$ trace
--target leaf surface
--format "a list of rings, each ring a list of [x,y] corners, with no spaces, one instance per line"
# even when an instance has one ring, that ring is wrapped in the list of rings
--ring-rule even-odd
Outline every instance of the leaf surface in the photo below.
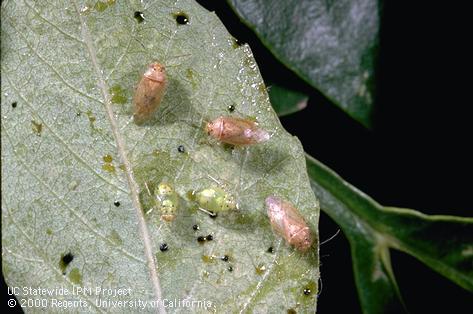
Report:
[[[401,296],[392,270],[389,249],[397,249],[415,257],[426,265],[462,287],[473,292],[473,218],[436,215],[431,216],[409,209],[384,207],[345,181],[334,172],[307,154],[307,167],[315,195],[320,199],[321,209],[337,222],[350,242],[355,279],[363,313],[397,313],[405,311]]]
[[[318,246],[307,254],[297,253],[271,231],[263,200],[269,195],[280,195],[295,204],[305,216],[311,229],[317,236],[318,204],[311,190],[305,167],[304,153],[298,140],[285,132],[270,105],[264,84],[249,47],[236,45],[217,17],[190,1],[99,1],[92,5],[88,2],[72,1],[65,6],[59,1],[38,2],[22,1],[2,1],[2,224],[3,270],[8,285],[49,288],[91,288],[91,292],[56,297],[62,300],[85,301],[89,312],[107,312],[95,301],[143,301],[147,312],[189,312],[189,303],[173,306],[165,300],[201,301],[200,305],[194,304],[192,310],[199,312],[216,311],[285,311],[293,307],[302,312],[315,309],[318,277]],[[131,101],[135,87],[147,64],[158,60],[166,65],[169,85],[155,117],[140,127],[132,122]],[[211,140],[203,130],[203,124],[223,114],[254,119],[272,135],[270,141],[248,148],[231,148]],[[220,187],[237,200],[240,209],[220,214],[215,220],[198,210],[188,192]],[[159,209],[153,209],[154,195],[148,195],[145,186],[156,186],[160,183],[170,184],[180,197],[175,221],[168,223],[161,220]],[[115,297],[98,293],[97,288],[130,289],[128,294]],[[196,238],[211,234],[213,239],[200,244]],[[302,291],[309,286],[314,293],[306,297]],[[227,109],[232,103],[236,107],[231,114]],[[162,252],[159,247],[165,243],[169,248]],[[274,253],[266,252],[271,245]],[[220,260],[227,254],[228,261]]]
[[[307,105],[308,100],[308,96],[301,92],[276,84],[272,84],[269,88],[268,94],[273,108],[280,117],[294,113],[304,109]]]
[[[370,128],[374,97],[374,70],[378,41],[380,3],[376,0],[337,1],[315,0],[227,0],[239,16],[256,34],[267,48],[285,65],[314,87],[324,94],[349,115],[364,125]]]

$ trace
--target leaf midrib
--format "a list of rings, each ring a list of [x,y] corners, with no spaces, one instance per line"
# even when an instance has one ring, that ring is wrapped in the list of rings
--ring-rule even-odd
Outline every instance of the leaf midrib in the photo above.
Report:
[[[118,127],[111,104],[111,98],[105,81],[97,59],[95,47],[94,47],[88,27],[82,15],[75,0],[73,3],[79,18],[81,26],[83,39],[86,45],[94,70],[96,74],[99,88],[104,98],[104,104],[113,135],[117,145],[117,150],[121,160],[124,165],[128,184],[130,189],[132,202],[136,212],[138,221],[138,229],[143,241],[144,249],[151,281],[156,299],[161,300],[162,296],[160,284],[156,269],[157,265],[153,257],[151,240],[139,199],[139,190],[138,185],[134,177],[131,164],[127,156],[125,144]],[[158,309],[159,313],[166,313],[164,307],[158,301]]]
[[[378,226],[373,223],[372,219],[361,212],[355,210],[349,212],[361,225],[372,233],[372,240],[379,244],[383,242],[386,247],[390,249],[395,249],[407,253],[441,274],[445,276],[447,272],[452,277],[461,278],[461,281],[454,281],[459,285],[469,290],[466,284],[469,278],[450,265],[444,262],[440,262],[421,251],[417,251],[401,239],[387,233],[383,228],[384,224]],[[408,209],[393,207],[386,207],[379,204],[373,199],[342,179],[339,175],[319,162],[309,155],[306,154],[306,158],[329,175],[333,176],[342,182],[345,182],[345,187],[365,200],[371,207],[384,213],[389,212],[395,214],[403,214],[412,216],[429,221],[449,220],[465,222],[473,221],[471,218],[461,218],[453,216],[443,215],[427,215]],[[312,178],[309,179],[328,192],[338,201],[348,208],[356,208],[350,201],[344,200],[344,197],[332,189],[326,182],[320,181],[316,181]],[[350,238],[350,234],[345,235]]]

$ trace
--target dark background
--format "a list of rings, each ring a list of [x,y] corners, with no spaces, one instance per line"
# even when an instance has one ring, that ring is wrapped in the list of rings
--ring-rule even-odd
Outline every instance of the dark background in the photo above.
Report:
[[[412,2],[386,1],[382,12],[377,87],[376,109],[373,130],[369,131],[353,120],[279,63],[248,28],[243,25],[225,1],[199,1],[208,9],[216,12],[231,34],[241,41],[249,44],[264,78],[304,91],[310,95],[308,107],[300,112],[280,119],[288,132],[298,136],[307,152],[334,170],[345,179],[384,205],[412,208],[427,214],[442,214],[471,216],[473,165],[472,140],[473,124],[468,110],[472,103],[469,91],[473,89],[471,78],[461,74],[472,75],[466,63],[473,55],[467,45],[473,24],[460,14],[469,11],[465,8],[447,7],[444,3],[437,6],[429,1],[429,6],[413,6]],[[425,266],[414,258],[398,251],[391,251],[393,268],[409,313],[470,313],[473,306],[473,295]],[[323,290],[318,303],[318,313],[361,313],[352,271],[350,249],[347,239],[341,234],[320,247]],[[323,212],[320,219],[320,233],[322,241],[335,233],[339,227]]]
[[[429,2],[428,6],[413,6],[412,2],[386,1],[382,15],[376,106],[374,129],[370,131],[361,126],[277,62],[259,42],[254,34],[241,23],[224,1],[197,1],[208,9],[216,12],[233,36],[250,45],[264,78],[283,83],[291,82],[291,86],[309,94],[310,100],[307,109],[281,119],[285,128],[300,139],[307,152],[333,169],[348,181],[382,204],[416,209],[428,214],[446,214],[464,216],[472,216],[472,144],[473,125],[470,116],[472,81],[469,60],[473,55],[467,46],[471,39],[472,20],[466,16],[468,9]],[[473,306],[473,295],[428,268],[413,258],[392,250],[392,264],[407,307],[411,313],[470,313]],[[321,246],[321,271],[324,286],[318,305],[318,313],[360,313],[352,270],[349,244],[341,233],[331,241]],[[337,232],[338,226],[322,212],[320,222],[321,241]],[[3,285],[4,297],[7,288]]]

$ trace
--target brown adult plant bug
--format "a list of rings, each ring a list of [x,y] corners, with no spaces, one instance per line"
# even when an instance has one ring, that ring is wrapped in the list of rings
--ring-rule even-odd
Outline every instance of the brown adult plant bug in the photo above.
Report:
[[[267,209],[267,213],[271,224],[276,233],[282,236],[289,244],[294,246],[298,250],[302,252],[308,251],[312,245],[314,240],[309,227],[297,209],[289,202],[275,196],[268,196],[265,201]]]
[[[205,129],[208,135],[209,135],[221,142],[237,146],[242,146],[251,145],[263,142],[269,139],[270,135],[264,130],[258,127],[258,125],[253,121],[245,119],[226,116],[221,116],[206,124]]]
[[[159,106],[166,90],[167,82],[165,66],[157,62],[154,62],[150,64],[137,85],[133,99],[134,112],[133,117],[136,124],[142,124],[151,118]]]

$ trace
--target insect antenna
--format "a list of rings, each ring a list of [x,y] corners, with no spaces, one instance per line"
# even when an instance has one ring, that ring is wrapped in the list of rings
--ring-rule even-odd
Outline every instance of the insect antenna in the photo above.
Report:
[[[206,210],[206,209],[199,207],[197,207],[199,210],[209,215],[210,216],[215,216],[216,214],[214,212]]]
[[[320,243],[319,245],[322,245],[334,239],[340,232],[340,227],[332,236],[325,240]]]

